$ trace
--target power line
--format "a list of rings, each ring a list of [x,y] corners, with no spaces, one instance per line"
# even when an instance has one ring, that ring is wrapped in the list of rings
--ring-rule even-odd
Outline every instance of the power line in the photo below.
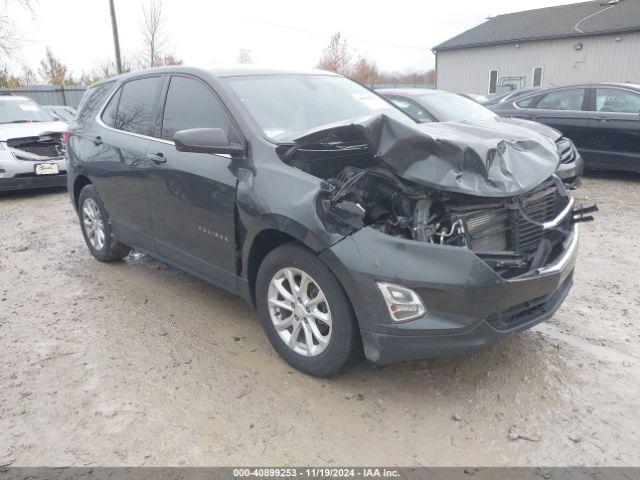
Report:
[[[302,33],[326,37],[331,37],[331,33],[309,30],[298,27],[271,22],[243,15],[240,17],[253,22],[270,26],[294,31]],[[352,41],[356,43],[365,43],[388,47],[404,49],[430,50],[427,47],[412,45],[394,44],[365,39],[351,38]]]

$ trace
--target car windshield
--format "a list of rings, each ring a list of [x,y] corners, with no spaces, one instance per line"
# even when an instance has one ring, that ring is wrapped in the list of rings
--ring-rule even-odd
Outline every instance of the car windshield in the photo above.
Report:
[[[41,108],[37,103],[27,100],[11,99],[13,100],[0,100],[0,123],[4,124],[11,123],[49,122],[54,119]]]
[[[271,75],[267,76],[252,76],[230,77],[225,80],[269,139],[280,142],[292,140],[309,130],[324,125],[346,121],[375,114],[386,114],[406,123],[416,124],[413,120],[385,100],[358,84],[344,77],[325,75]]]
[[[455,121],[459,122],[472,121],[481,121],[495,119],[497,115],[485,107],[474,101],[452,93],[433,93],[418,96],[420,101],[440,122]]]

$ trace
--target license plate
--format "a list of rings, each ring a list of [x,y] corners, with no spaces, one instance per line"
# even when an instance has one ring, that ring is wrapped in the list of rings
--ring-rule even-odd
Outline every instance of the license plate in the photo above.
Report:
[[[44,163],[40,164],[35,164],[35,175],[51,175],[59,173],[59,165],[56,163]]]

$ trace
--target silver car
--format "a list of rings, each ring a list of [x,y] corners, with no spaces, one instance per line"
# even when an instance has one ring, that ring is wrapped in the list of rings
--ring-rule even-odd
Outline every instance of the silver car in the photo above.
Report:
[[[66,165],[64,136],[68,126],[65,122],[56,121],[35,102],[27,97],[4,96],[0,98],[0,191],[59,186],[66,186]]]

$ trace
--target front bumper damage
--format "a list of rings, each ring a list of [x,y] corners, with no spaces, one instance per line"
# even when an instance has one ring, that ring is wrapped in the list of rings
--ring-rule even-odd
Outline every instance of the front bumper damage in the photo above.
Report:
[[[526,329],[551,317],[567,295],[572,285],[578,241],[578,227],[575,223],[563,246],[563,252],[550,263],[525,276],[504,279],[469,249],[424,243],[384,235],[370,228],[363,229],[339,242],[321,256],[337,274],[352,300],[359,321],[366,358],[380,365],[403,360],[463,354],[476,350],[518,331]],[[390,320],[383,300],[376,287],[376,280],[397,283],[416,291],[427,306],[429,312],[422,317],[405,323],[395,323]]]

